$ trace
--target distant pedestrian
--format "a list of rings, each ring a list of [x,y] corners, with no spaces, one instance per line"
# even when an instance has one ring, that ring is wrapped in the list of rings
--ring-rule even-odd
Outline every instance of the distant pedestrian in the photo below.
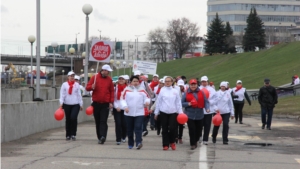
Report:
[[[109,110],[113,108],[114,96],[114,86],[111,77],[109,76],[109,72],[113,71],[110,67],[110,66],[106,64],[102,66],[102,68],[99,73],[93,76],[92,77],[88,83],[86,87],[87,92],[88,91],[93,91],[92,96],[92,105],[94,109],[94,116],[96,127],[96,131],[98,140],[98,144],[103,144],[106,140],[108,127],[107,122],[108,117],[109,113]]]
[[[251,101],[246,91],[246,88],[243,88],[241,79],[240,81],[239,79],[236,84],[236,87],[232,89],[232,93],[234,97],[233,96],[233,100],[235,111],[235,123],[237,123],[239,121],[240,124],[243,124],[243,111],[245,97],[251,107]]]
[[[220,87],[221,89],[217,92],[216,93],[217,111],[215,112],[219,111],[222,117],[223,123],[223,130],[222,132],[223,144],[227,145],[228,143],[229,124],[229,122],[230,116],[232,120],[234,117],[234,110],[232,98],[230,93],[226,90],[228,82],[221,82]],[[216,138],[218,134],[218,129],[219,131],[220,126],[214,126],[213,129],[213,135],[212,133],[213,140],[212,138],[213,143],[216,143]]]
[[[165,80],[165,85],[161,90],[159,95],[156,101],[155,116],[155,120],[159,114],[162,126],[162,134],[163,150],[168,150],[169,146],[173,149],[171,150],[176,150],[175,139],[176,136],[177,118],[178,113],[182,113],[182,106],[180,96],[177,90],[172,86],[173,82],[173,78],[169,76],[168,76],[164,78]]]
[[[66,120],[65,124],[66,134],[66,140],[70,140],[71,139],[75,141],[76,140],[77,126],[77,120],[79,112],[79,110],[82,110],[83,101],[82,100],[80,88],[78,83],[76,83],[74,79],[75,73],[72,71],[68,73],[68,81],[63,83],[61,87],[60,94],[60,100],[59,98],[61,108],[64,109]]]
[[[276,90],[273,86],[270,85],[270,79],[266,78],[264,81],[264,86],[260,88],[258,96],[258,100],[261,106],[261,115],[262,125],[262,129],[265,129],[266,124],[267,125],[267,129],[270,130],[271,130],[271,124],[272,120],[273,110],[275,106],[278,102],[278,98]],[[267,114],[268,118],[266,120],[266,116]]]
[[[178,123],[177,131],[176,142],[176,143],[183,144],[183,139],[182,141],[184,126],[184,124],[182,124]],[[174,87],[179,87],[180,92],[179,90],[179,93],[181,99],[182,97],[187,90],[188,89],[187,84],[186,86],[184,82],[182,79],[178,80],[177,85],[177,86]]]
[[[127,86],[124,76],[119,76],[117,84],[115,90],[114,95],[114,103],[113,114],[115,122],[115,127],[116,141],[117,145],[120,145],[122,141],[124,143],[126,142],[127,130],[126,122],[124,113],[124,109],[122,108],[121,101],[121,94]]]
[[[141,149],[143,145],[142,141],[142,137],[143,123],[145,114],[145,110],[144,108],[149,106],[150,102],[150,99],[148,95],[144,89],[140,86],[139,77],[137,76],[132,76],[130,79],[131,85],[125,88],[121,96],[121,103],[123,108],[125,112],[124,113],[127,127],[128,145],[128,149],[132,149],[134,145],[134,141],[136,143],[136,147],[137,149]],[[134,133],[135,135],[135,140],[134,137]]]
[[[300,81],[298,75],[294,75],[294,82],[293,80],[294,83],[292,84],[296,85],[300,84]]]
[[[156,97],[155,91],[156,93],[155,88],[157,89],[159,85],[159,76],[158,74],[154,74],[152,80],[150,84],[149,82],[149,86],[152,91],[154,94],[152,100],[152,106],[155,102],[156,98],[155,95]],[[150,126],[151,130],[154,130],[155,128],[155,126],[154,113],[151,113],[150,116]]]

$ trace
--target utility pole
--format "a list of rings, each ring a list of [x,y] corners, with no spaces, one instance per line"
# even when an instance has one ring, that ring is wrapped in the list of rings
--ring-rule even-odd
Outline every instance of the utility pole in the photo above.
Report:
[[[75,34],[76,36],[76,41],[75,39],[76,47],[75,52],[77,57],[80,57],[76,54],[78,54],[78,48],[77,39],[77,35],[81,33],[79,32]]]
[[[101,30],[98,29],[98,30],[100,33],[100,41],[101,39]]]

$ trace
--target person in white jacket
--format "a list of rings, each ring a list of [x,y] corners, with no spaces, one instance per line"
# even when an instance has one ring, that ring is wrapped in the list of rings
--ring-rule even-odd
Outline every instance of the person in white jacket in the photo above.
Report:
[[[208,79],[209,80],[207,76],[202,76],[201,79],[201,84],[199,88],[201,89],[199,90],[204,90],[204,88],[208,91],[209,95],[208,102],[209,100],[210,106],[210,112],[208,112],[204,109],[203,127],[204,128],[203,139],[203,144],[208,145],[209,134],[211,126],[212,116],[213,113],[215,113],[214,111],[216,108],[216,101],[215,103],[216,97],[216,93],[215,89],[211,87],[208,83]],[[199,142],[200,144],[202,141],[202,128],[201,130]]]
[[[165,85],[161,90],[156,101],[156,106],[154,114],[155,114],[155,119],[157,119],[157,116],[160,115],[160,117],[162,128],[162,134],[163,150],[168,150],[169,146],[173,149],[171,150],[176,150],[175,139],[176,135],[177,119],[177,115],[183,113],[182,110],[182,105],[179,93],[172,85],[173,81],[173,77],[166,77],[165,79],[164,77],[165,83]]]
[[[71,138],[74,142],[76,140],[77,126],[77,120],[79,112],[79,110],[82,110],[82,107],[83,103],[79,84],[75,82],[74,78],[75,74],[72,70],[71,72],[68,73],[68,81],[63,83],[61,87],[60,94],[60,100],[59,98],[60,104],[60,108],[64,109],[66,119],[65,123],[66,135],[66,140],[70,140]]]
[[[222,132],[223,144],[228,144],[228,138],[229,126],[229,122],[230,116],[232,120],[234,117],[234,110],[233,103],[231,95],[228,91],[226,91],[227,86],[227,82],[221,82],[220,87],[221,89],[217,92],[216,93],[217,97],[216,98],[217,107],[216,112],[218,112],[219,111],[222,117],[223,123],[223,130]],[[216,143],[216,139],[218,132],[220,126],[214,126],[213,131],[212,138],[213,136],[213,143]]]
[[[131,85],[125,88],[121,95],[121,103],[123,110],[124,108],[124,113],[127,127],[128,145],[128,149],[132,149],[134,145],[134,135],[135,133],[135,137],[136,147],[137,149],[141,149],[143,145],[142,142],[142,136],[143,124],[145,113],[145,107],[148,107],[150,103],[150,99],[147,93],[140,85],[139,81],[139,77],[133,75],[130,79]]]
[[[126,123],[124,115],[124,111],[121,104],[121,94],[127,86],[126,81],[124,76],[119,76],[117,84],[115,88],[114,97],[114,103],[113,114],[115,122],[115,130],[117,146],[121,144],[121,140],[124,144],[126,141],[127,132],[126,127]]]

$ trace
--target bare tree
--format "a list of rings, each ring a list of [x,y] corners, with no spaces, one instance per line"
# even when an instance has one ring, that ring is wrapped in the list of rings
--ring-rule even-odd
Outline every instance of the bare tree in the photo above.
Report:
[[[158,59],[158,62],[160,56],[163,62],[166,62],[166,58],[167,44],[168,46],[167,40],[166,31],[161,28],[156,28],[155,30],[151,30],[148,35],[148,40],[151,41],[151,50],[155,50],[155,52],[153,52],[154,58],[154,59]],[[156,56],[158,57],[155,57]]]
[[[178,58],[182,58],[182,55],[190,49],[194,48],[197,43],[199,42],[199,38],[197,37],[199,32],[199,29],[196,23],[192,23],[189,19],[185,18],[180,18],[182,19],[176,19],[169,21],[168,26],[166,33],[168,39],[171,45],[171,49],[175,51],[178,55],[179,54]]]

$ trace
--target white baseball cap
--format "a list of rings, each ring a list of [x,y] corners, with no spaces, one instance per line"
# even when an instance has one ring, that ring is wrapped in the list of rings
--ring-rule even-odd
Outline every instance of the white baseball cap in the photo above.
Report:
[[[135,77],[137,75],[141,75],[142,74],[141,71],[138,70],[134,72]]]
[[[242,83],[242,81],[241,80],[237,80],[238,81],[235,83],[239,84],[237,83]]]
[[[123,76],[125,80],[129,80],[130,79],[128,75],[123,75]]]
[[[72,71],[70,71],[69,73],[68,71],[68,76],[74,75],[76,74]]]
[[[75,79],[78,80],[80,80],[80,76],[76,75],[75,74]]]
[[[106,64],[102,66],[102,70],[106,70],[111,72],[112,71],[113,71],[109,65]]]
[[[160,79],[159,82],[161,83],[165,83],[165,80],[164,79]]]
[[[206,76],[202,76],[201,79],[201,81],[208,81],[208,77]]]
[[[125,76],[124,78],[125,75],[122,75],[118,77],[118,79],[121,78],[125,79]]]
[[[159,77],[159,75],[158,74],[154,74],[153,77]]]
[[[220,83],[220,87],[223,86],[227,88],[227,84],[229,83],[224,81]]]
[[[178,79],[177,85],[180,86],[184,86],[184,81],[180,79],[179,81]]]

